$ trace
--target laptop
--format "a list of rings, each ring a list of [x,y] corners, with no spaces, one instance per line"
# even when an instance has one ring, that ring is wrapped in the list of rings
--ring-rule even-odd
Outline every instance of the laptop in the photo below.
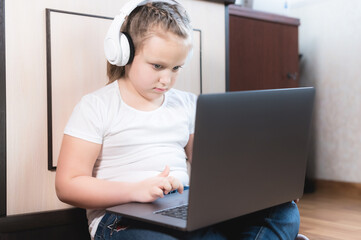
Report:
[[[310,129],[315,91],[312,87],[302,88],[262,90],[233,92],[200,95],[197,102],[193,155],[189,188],[182,194],[176,193],[167,195],[151,203],[128,203],[109,208],[106,211],[119,214],[125,217],[160,225],[184,231],[191,231],[300,198],[303,194]],[[179,208],[185,208],[186,217],[179,217],[167,213]]]

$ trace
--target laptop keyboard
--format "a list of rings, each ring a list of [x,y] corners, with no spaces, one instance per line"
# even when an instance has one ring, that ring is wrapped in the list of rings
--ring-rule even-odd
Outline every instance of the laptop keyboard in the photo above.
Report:
[[[187,218],[188,204],[184,204],[176,207],[166,209],[154,212],[155,214],[159,214],[167,216],[181,219],[186,220],[187,220]]]

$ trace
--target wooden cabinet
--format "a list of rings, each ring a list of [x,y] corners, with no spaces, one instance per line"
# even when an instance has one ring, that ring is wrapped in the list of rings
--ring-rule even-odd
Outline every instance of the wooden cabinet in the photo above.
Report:
[[[244,8],[234,5],[228,5],[228,34],[227,65],[228,69],[227,84],[227,91],[233,91],[263,89],[298,87],[298,61],[299,57],[298,46],[298,27],[300,23],[299,19],[292,18],[273,14],[265,13]]]

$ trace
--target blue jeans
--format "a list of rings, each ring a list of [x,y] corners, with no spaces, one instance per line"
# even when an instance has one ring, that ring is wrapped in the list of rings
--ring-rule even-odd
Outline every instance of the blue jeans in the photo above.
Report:
[[[244,239],[248,240],[273,239],[291,240],[295,239],[298,233],[300,221],[299,212],[297,206],[293,201],[250,214],[205,228],[190,232],[183,232],[155,225],[124,218],[115,214],[106,213],[99,225],[95,236],[95,240],[122,239],[155,239],[159,240],[192,239],[218,239],[222,240],[229,239]]]

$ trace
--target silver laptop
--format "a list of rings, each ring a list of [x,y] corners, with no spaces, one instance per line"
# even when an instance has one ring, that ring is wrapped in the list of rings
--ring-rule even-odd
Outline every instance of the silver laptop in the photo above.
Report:
[[[214,94],[205,94],[198,96],[194,145],[189,189],[182,194],[176,193],[168,195],[151,203],[130,203],[108,208],[107,211],[131,218],[185,231],[191,231],[273,206],[299,198],[303,195],[309,134],[315,92],[314,88],[295,88],[291,89],[280,89],[233,92]],[[174,210],[184,209],[186,216],[175,216]]]

